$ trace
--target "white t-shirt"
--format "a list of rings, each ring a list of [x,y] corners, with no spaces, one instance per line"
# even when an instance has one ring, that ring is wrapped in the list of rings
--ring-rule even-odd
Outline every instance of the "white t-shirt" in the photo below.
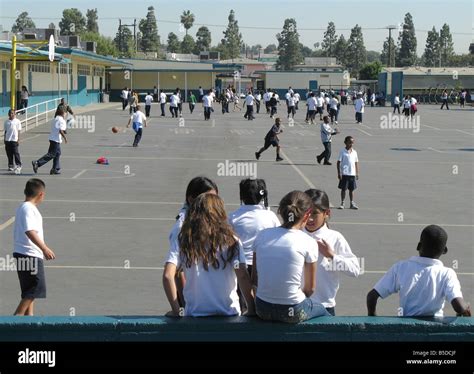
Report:
[[[254,104],[254,96],[250,95],[247,95],[245,99],[246,105],[249,106],[253,106]]]
[[[290,107],[295,106],[296,102],[296,98],[295,100],[294,96],[292,97],[290,97],[286,100],[288,100],[288,106]]]
[[[361,98],[355,100],[355,111],[359,113],[364,113],[364,109],[365,105],[364,100]]]
[[[322,304],[327,308],[335,307],[336,303],[335,299],[339,288],[339,274],[342,273],[352,277],[358,277],[360,273],[360,265],[358,260],[352,252],[348,243],[341,233],[330,229],[325,224],[319,229],[311,233],[304,229],[303,231],[316,240],[324,240],[331,246],[335,253],[333,259],[327,258],[320,254],[318,258],[318,266],[316,276],[316,290],[310,298],[314,301]]]
[[[314,97],[309,97],[307,101],[308,109],[309,110],[311,111],[316,110],[317,103],[317,99]]]
[[[140,111],[136,111],[138,112],[133,113],[131,117],[132,121],[130,122],[135,123],[139,123],[139,128],[142,128],[143,126],[144,121],[146,121],[146,117],[144,113]]]
[[[317,97],[316,100],[316,105],[318,108],[323,106],[324,102],[324,99],[321,97]]]
[[[342,171],[341,175],[352,176],[356,176],[356,172],[355,163],[358,162],[358,156],[356,151],[355,150],[351,148],[351,152],[350,152],[345,148],[343,148],[340,152],[338,158],[339,163],[340,161],[340,170]]]
[[[331,142],[332,137],[332,133],[334,132],[329,123],[324,123],[323,121],[320,126],[321,135],[321,139],[323,143],[327,142]]]
[[[408,259],[400,261],[393,265],[381,279],[376,284],[374,288],[383,299],[392,294],[398,292],[400,293],[400,311],[403,316],[431,316],[442,317],[445,300],[450,302],[454,299],[462,296],[461,287],[455,271],[453,269],[445,267],[440,260],[418,256],[414,256]]]
[[[204,94],[204,92],[202,88],[199,88],[199,94],[202,95]]]
[[[243,205],[230,214],[228,219],[236,234],[242,242],[247,265],[252,265],[253,261],[253,244],[258,233],[265,228],[277,227],[281,225],[275,213],[261,205]]]
[[[160,94],[160,104],[162,104],[166,103],[167,99],[167,97],[165,93],[163,92],[161,93]]]
[[[338,103],[339,103],[337,99],[335,98],[331,98],[330,101],[330,109],[337,110]]]
[[[173,107],[178,107],[179,99],[178,95],[174,94],[172,96],[171,94],[170,101],[170,106]]]
[[[204,107],[212,107],[213,97],[211,95],[207,95],[205,96],[204,96],[202,100]]]
[[[4,130],[5,134],[4,141],[10,141],[17,142],[19,133],[21,130],[21,122],[19,119],[15,118],[12,120],[9,119],[4,122]]]
[[[394,100],[394,104],[397,105],[401,104],[400,103],[400,98],[399,96],[395,96]]]
[[[24,202],[16,209],[14,232],[14,253],[16,253],[39,258],[44,259],[43,253],[26,235],[26,231],[36,231],[40,239],[44,242],[42,217],[36,206],[30,202]]]
[[[302,302],[306,297],[301,288],[304,274],[304,264],[317,262],[318,256],[318,247],[316,241],[308,235],[300,230],[278,227],[261,230],[254,242],[254,252],[256,253],[258,281],[257,297],[269,303],[285,305],[293,305]]]
[[[145,105],[150,106],[153,101],[153,96],[149,95],[148,94],[145,98]]]
[[[219,257],[220,268],[216,269],[209,265],[207,272],[204,268],[202,261],[192,265],[189,269],[185,264],[181,255],[178,256],[178,260],[174,261],[172,257],[168,256],[170,263],[174,263],[178,267],[183,269],[186,281],[183,291],[184,298],[186,303],[184,315],[195,317],[217,315],[229,316],[236,315],[240,315],[241,311],[237,289],[237,278],[234,267],[241,264],[245,266],[245,257],[241,242],[238,240],[238,249],[235,255],[228,264],[223,269],[223,260]],[[224,258],[228,257],[224,248],[223,254]]]
[[[52,120],[51,125],[51,131],[49,136],[49,140],[62,144],[62,137],[60,134],[60,130],[66,131],[67,127],[67,124],[65,120],[62,116],[57,116]]]
[[[122,99],[126,99],[128,98],[128,94],[129,94],[127,90],[122,90],[121,97]]]

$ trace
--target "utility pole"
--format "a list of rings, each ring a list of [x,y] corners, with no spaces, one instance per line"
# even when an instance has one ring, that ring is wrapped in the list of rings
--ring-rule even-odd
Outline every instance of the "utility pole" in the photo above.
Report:
[[[121,53],[123,51],[122,46],[122,26],[121,19],[119,19],[119,52]]]
[[[391,30],[396,28],[398,27],[394,25],[390,25],[386,27],[389,31],[389,35],[388,56],[387,68],[391,66],[392,54],[392,43]]]
[[[137,24],[136,23],[136,19],[134,19],[134,23],[132,24],[122,24],[121,19],[119,19],[119,52],[123,52],[123,38],[122,27],[129,27],[133,26],[134,45],[134,49],[133,47],[135,54],[137,51],[137,41],[136,28]]]

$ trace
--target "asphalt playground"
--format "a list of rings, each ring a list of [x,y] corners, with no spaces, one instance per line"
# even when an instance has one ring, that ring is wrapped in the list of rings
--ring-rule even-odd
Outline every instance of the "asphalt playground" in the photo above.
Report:
[[[356,279],[342,275],[336,310],[338,315],[366,315],[365,295],[389,267],[397,261],[414,255],[421,230],[428,224],[439,224],[447,230],[449,252],[440,259],[457,272],[465,299],[472,303],[474,299],[474,198],[473,181],[474,133],[473,108],[440,110],[438,106],[419,105],[419,131],[413,128],[381,128],[391,108],[366,108],[363,125],[355,125],[353,106],[343,106],[339,120],[340,134],[333,137],[333,166],[318,165],[314,157],[323,150],[318,125],[304,124],[305,108],[301,103],[292,127],[287,121],[284,104],[278,109],[284,129],[281,139],[284,161],[276,163],[274,149],[266,150],[257,163],[254,156],[273,122],[265,113],[257,114],[254,121],[245,120],[241,111],[222,115],[217,104],[210,121],[204,121],[200,104],[192,115],[183,104],[183,120],[159,117],[159,105],[153,105],[152,114],[139,147],[132,148],[133,130],[124,128],[128,119],[128,110],[123,112],[118,102],[82,109],[82,114],[94,120],[94,127],[68,129],[69,143],[62,145],[62,175],[49,176],[50,164],[39,169],[37,176],[46,182],[46,200],[39,208],[43,216],[46,243],[55,251],[57,259],[46,263],[47,299],[36,302],[36,315],[161,315],[170,310],[161,283],[163,263],[168,247],[168,234],[183,203],[187,184],[194,176],[205,175],[215,180],[229,212],[239,207],[238,182],[249,175],[234,175],[230,166],[245,166],[239,171],[256,170],[257,176],[266,180],[272,207],[288,192],[297,189],[320,188],[327,192],[333,205],[338,206],[340,201],[335,163],[345,135],[353,135],[360,162],[360,176],[355,198],[360,210],[332,210],[330,226],[343,234],[363,266],[364,274]],[[29,130],[21,137],[20,150],[24,166],[22,175],[14,175],[6,170],[7,164],[5,154],[0,174],[0,259],[12,254],[14,210],[22,200],[25,181],[34,176],[30,162],[47,152],[49,124]],[[16,272],[4,268],[0,270],[0,315],[11,315],[19,302],[20,290]],[[386,300],[379,301],[378,315],[397,315],[398,296],[394,295]],[[109,160],[109,165],[95,164],[102,155]],[[447,303],[444,315],[454,316],[453,308]],[[111,133],[112,126],[121,128],[118,134]]]

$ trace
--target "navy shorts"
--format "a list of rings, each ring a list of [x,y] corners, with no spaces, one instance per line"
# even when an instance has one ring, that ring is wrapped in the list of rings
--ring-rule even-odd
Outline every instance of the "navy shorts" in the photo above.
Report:
[[[20,284],[21,292],[21,298],[35,299],[40,298],[46,298],[46,286],[44,268],[43,260],[39,258],[25,255],[17,253],[13,253],[13,256],[16,260],[17,272]]]
[[[351,176],[343,175],[340,181],[339,182],[338,188],[342,190],[347,190],[352,191],[356,189],[357,188],[355,176]]]
[[[277,147],[279,145],[279,141],[275,139],[265,139],[265,141],[264,148],[266,149],[270,147],[270,146]]]

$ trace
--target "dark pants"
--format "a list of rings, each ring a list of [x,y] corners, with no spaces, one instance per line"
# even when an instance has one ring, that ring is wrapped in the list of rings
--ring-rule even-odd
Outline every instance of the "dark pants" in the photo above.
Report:
[[[182,102],[178,103],[178,108],[180,115],[182,112]]]
[[[327,312],[333,316],[335,316],[335,307],[327,307],[325,308]]]
[[[444,109],[443,108],[446,104],[446,109],[449,110],[448,100],[447,99],[443,99],[442,105],[440,109]]]
[[[142,136],[142,133],[143,129],[141,128],[140,127],[136,133],[133,144],[134,147],[136,147],[140,141]]]
[[[178,107],[174,107],[170,106],[170,111],[173,118],[176,117],[177,119],[178,115]]]
[[[362,113],[358,112],[357,111],[355,115],[356,117],[356,122],[361,123],[362,123]]]
[[[323,143],[324,147],[324,151],[318,156],[321,160],[324,156],[324,162],[327,163],[328,163],[331,156],[331,142],[325,142]]]
[[[253,105],[247,105],[247,109],[245,115],[243,116],[249,120],[253,120],[254,119],[253,114]]]
[[[400,105],[398,104],[394,104],[393,114],[394,112],[395,114],[395,110],[398,110],[398,114],[400,114]]]
[[[21,167],[21,161],[18,149],[18,142],[14,141],[5,141],[4,144],[5,144],[5,148],[8,160],[8,168],[13,168],[16,164],[16,167]]]
[[[28,106],[28,99],[22,99],[20,102],[20,108],[23,109],[27,108]],[[24,114],[26,111],[27,110],[23,110],[21,114]]]
[[[270,105],[269,101],[266,101],[265,104],[267,114],[271,113],[270,112]]]
[[[150,117],[150,115],[151,105],[145,105],[145,109],[146,117]]]
[[[211,113],[211,107],[204,107],[204,119],[206,120],[210,119]]]
[[[47,163],[52,159],[53,159],[53,165],[52,170],[57,171],[61,170],[60,169],[60,158],[61,152],[60,143],[53,141],[49,140],[50,145],[47,154],[46,154],[40,158],[37,162],[38,167],[40,167]]]
[[[195,106],[195,104],[191,102],[189,102],[189,108],[191,113],[193,113]]]
[[[163,103],[160,103],[161,111],[161,116],[165,116],[165,105],[167,104]]]
[[[293,118],[294,118],[295,112],[295,106],[289,106],[288,109],[288,119],[291,113],[292,117]]]
[[[124,111],[127,106],[128,104],[128,99],[126,99],[122,98],[122,107]]]
[[[275,106],[271,106],[271,109],[270,116],[274,116],[277,112],[277,107]]]
[[[256,100],[256,113],[259,114],[260,108],[260,101]]]

